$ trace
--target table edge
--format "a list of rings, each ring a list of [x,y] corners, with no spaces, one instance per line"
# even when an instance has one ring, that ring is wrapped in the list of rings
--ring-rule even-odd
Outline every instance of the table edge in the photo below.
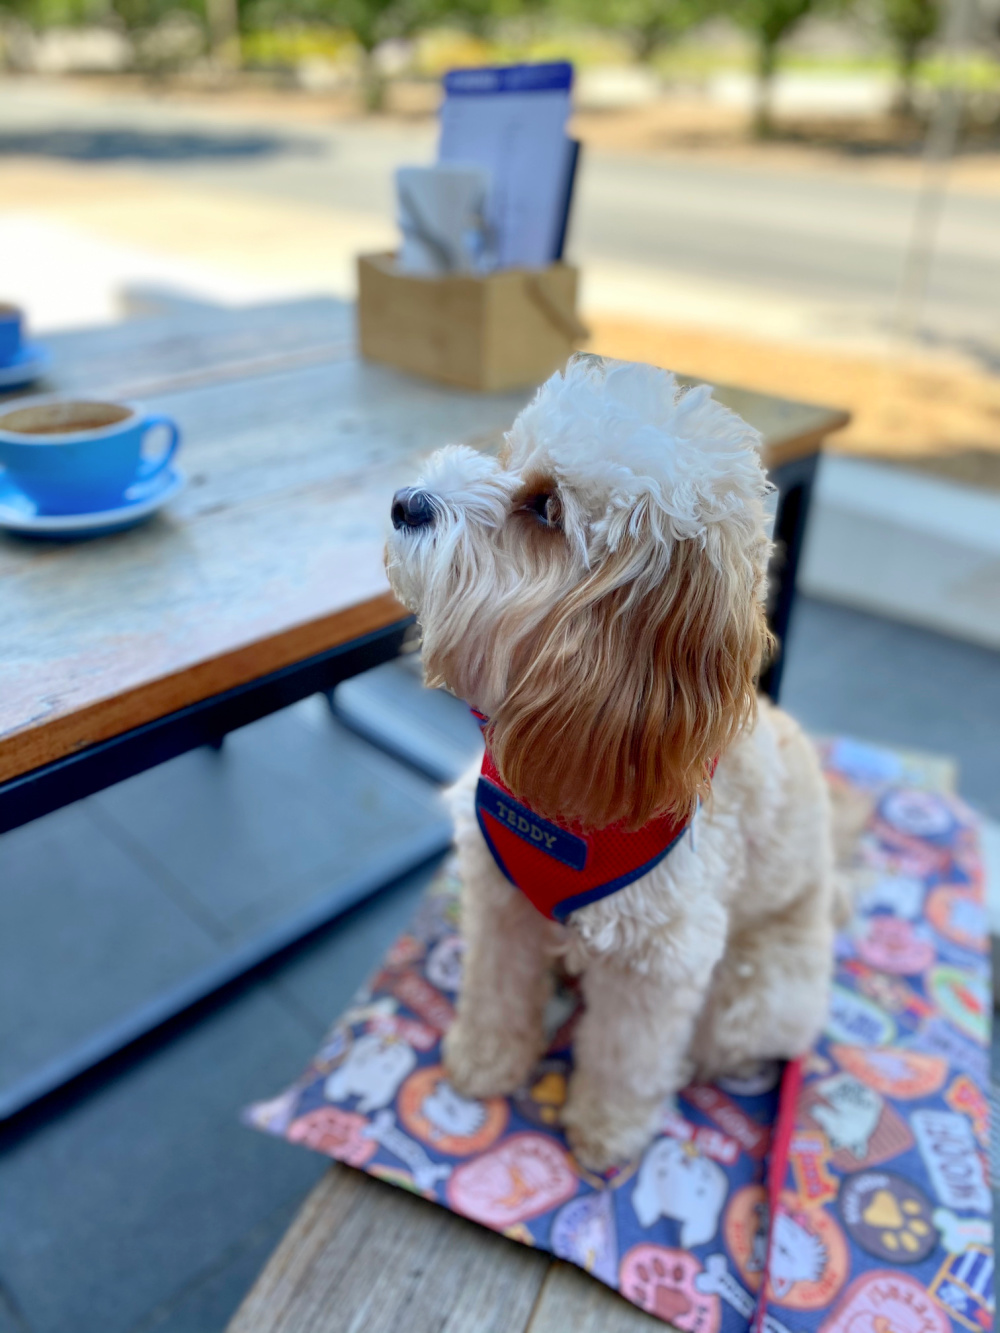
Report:
[[[300,623],[72,711],[27,724],[0,738],[0,784],[20,778],[50,763],[63,759],[89,746],[124,734],[132,729],[326,651],[347,645],[363,636],[407,619],[409,614],[389,591],[321,617]]]
[[[845,428],[851,421],[851,413],[842,410],[830,409],[829,419],[809,430],[800,432],[770,444],[765,441],[761,453],[763,462],[766,468],[777,467],[821,451],[824,442],[827,437]]]

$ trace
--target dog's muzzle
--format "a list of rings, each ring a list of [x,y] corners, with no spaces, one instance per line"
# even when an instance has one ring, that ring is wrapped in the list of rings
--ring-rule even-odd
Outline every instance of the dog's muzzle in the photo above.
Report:
[[[391,506],[391,517],[394,529],[399,530],[406,528],[417,528],[431,525],[435,519],[435,513],[431,497],[427,492],[412,488],[407,488],[396,492]]]

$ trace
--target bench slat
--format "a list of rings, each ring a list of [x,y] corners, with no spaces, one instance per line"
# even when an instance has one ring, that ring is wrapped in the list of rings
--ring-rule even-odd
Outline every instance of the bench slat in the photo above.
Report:
[[[525,1333],[671,1333],[672,1327],[636,1308],[619,1295],[581,1270],[566,1263],[552,1261],[538,1302]]]
[[[229,1333],[400,1333],[519,1333],[527,1328],[551,1262],[549,1256],[515,1244],[408,1193],[335,1165],[314,1189],[294,1223],[229,1326]]]
[[[413,1195],[335,1164],[310,1194],[291,1227],[229,1325],[226,1333],[400,1333],[606,1333],[662,1333],[670,1327],[646,1314],[576,1268],[513,1242]]]

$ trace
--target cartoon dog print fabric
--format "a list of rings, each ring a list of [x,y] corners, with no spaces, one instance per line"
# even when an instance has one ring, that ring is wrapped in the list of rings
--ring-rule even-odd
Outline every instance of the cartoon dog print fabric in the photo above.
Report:
[[[463,975],[455,873],[449,866],[437,877],[412,924],[291,1090],[247,1110],[246,1121],[411,1190],[511,1237],[571,1261],[683,1333],[911,1333],[987,1333],[993,1310],[991,1197],[985,1163],[988,1134],[986,1053],[989,1011],[983,879],[972,818],[959,802],[934,790],[903,786],[903,761],[891,752],[840,740],[822,746],[829,782],[873,809],[856,854],[856,917],[838,940],[838,971],[826,1033],[801,1064],[801,1082],[770,1064],[714,1086],[687,1088],[663,1110],[660,1133],[638,1162],[600,1178],[576,1164],[559,1126],[579,999],[571,983],[561,983],[548,1014],[551,1046],[525,1086],[511,1097],[470,1101],[451,1088],[439,1052]]]
[[[990,1006],[984,883],[973,818],[960,802],[937,791],[884,786],[863,772],[866,757],[839,741],[826,747],[826,768],[831,784],[869,790],[873,816],[856,852],[855,919],[839,939],[835,998],[825,1033],[803,1063],[802,1085],[793,1103],[782,1104],[775,1141],[788,1140],[787,1162],[770,1164],[783,1187],[773,1226],[765,1298],[768,1316],[798,1333],[939,1333],[990,1329],[993,1316],[992,1201],[986,1166],[988,1144],[987,1051]],[[817,1280],[826,1283],[822,1301],[814,1301]]]
[[[728,1177],[719,1165],[698,1152],[691,1140],[681,1141],[669,1137],[654,1142],[644,1155],[638,1173],[638,1181],[632,1193],[632,1207],[641,1226],[648,1231],[660,1217],[672,1218],[680,1223],[680,1243],[685,1250],[706,1243],[716,1234],[721,1211],[729,1190]]]

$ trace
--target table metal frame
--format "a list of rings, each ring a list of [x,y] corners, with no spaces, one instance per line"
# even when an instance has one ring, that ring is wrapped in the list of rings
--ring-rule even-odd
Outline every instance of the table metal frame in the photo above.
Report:
[[[802,554],[813,490],[820,454],[818,450],[770,469],[769,478],[778,490],[778,503],[774,530],[775,552],[771,567],[768,613],[769,623],[777,641],[775,653],[761,675],[759,683],[760,691],[778,703],[785,660],[785,648],[794,606],[799,563]]]

